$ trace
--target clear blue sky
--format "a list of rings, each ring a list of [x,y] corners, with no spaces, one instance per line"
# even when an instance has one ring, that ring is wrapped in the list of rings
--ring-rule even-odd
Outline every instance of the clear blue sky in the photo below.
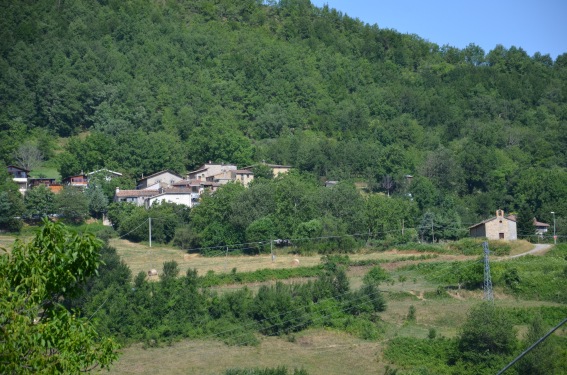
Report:
[[[320,7],[326,4],[330,7],[368,24],[377,24],[379,28],[394,29],[401,33],[415,34],[440,46],[445,44],[462,49],[471,43],[478,45],[487,53],[499,43],[506,48],[513,46],[520,47],[531,56],[536,52],[550,55],[554,60],[557,56],[567,52],[567,0],[479,0],[473,1],[447,0],[310,0],[313,5]]]

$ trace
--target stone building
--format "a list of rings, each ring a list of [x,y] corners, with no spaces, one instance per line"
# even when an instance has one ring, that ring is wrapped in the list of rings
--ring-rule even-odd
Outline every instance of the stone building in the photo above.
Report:
[[[469,232],[471,237],[477,237],[486,238],[490,240],[517,240],[517,235],[516,222],[515,218],[511,216],[505,217],[503,210],[496,210],[496,217],[488,219],[469,227]]]

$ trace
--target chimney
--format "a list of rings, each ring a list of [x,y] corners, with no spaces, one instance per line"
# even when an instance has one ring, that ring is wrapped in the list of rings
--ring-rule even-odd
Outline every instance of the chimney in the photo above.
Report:
[[[117,185],[116,189],[116,193],[117,195],[120,191],[120,189]]]

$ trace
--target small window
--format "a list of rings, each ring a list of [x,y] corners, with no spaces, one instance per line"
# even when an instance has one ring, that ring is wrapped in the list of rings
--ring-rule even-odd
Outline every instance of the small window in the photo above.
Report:
[[[499,239],[504,239],[504,233],[499,233]]]

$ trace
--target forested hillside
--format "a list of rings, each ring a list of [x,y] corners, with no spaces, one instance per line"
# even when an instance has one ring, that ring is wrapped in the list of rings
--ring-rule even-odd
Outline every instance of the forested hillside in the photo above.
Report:
[[[448,46],[440,46],[418,37],[366,24],[328,8],[316,8],[307,0],[260,1],[256,0],[133,1],[111,0],[80,0],[1,1],[0,31],[0,158],[6,165],[15,163],[14,153],[24,144],[36,145],[63,177],[104,167],[122,172],[133,179],[164,169],[185,172],[208,160],[246,165],[263,160],[293,166],[320,179],[339,180],[356,179],[367,183],[371,190],[402,196],[412,195],[421,213],[449,208],[466,224],[490,216],[497,207],[512,212],[523,209],[525,214],[550,223],[553,210],[560,221],[567,213],[567,53],[553,61],[548,55],[529,56],[521,48],[496,46],[488,52],[473,44],[462,50]],[[410,186],[404,183],[406,173],[415,176]]]

